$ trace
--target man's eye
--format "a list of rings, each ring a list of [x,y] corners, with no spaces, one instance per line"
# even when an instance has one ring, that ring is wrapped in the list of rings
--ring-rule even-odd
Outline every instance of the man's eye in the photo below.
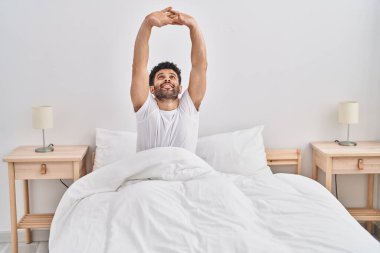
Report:
[[[159,76],[158,79],[163,79],[163,76]]]
[[[175,79],[175,76],[170,76],[171,79]]]

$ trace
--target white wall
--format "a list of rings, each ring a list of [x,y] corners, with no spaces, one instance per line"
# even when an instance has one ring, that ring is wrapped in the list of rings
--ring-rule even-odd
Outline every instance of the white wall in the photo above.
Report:
[[[55,128],[47,131],[47,141],[56,144],[94,144],[94,128],[99,127],[123,130],[135,130],[135,119],[129,95],[134,40],[142,20],[150,12],[171,5],[196,17],[203,31],[207,45],[209,66],[207,94],[201,108],[200,135],[204,135],[265,124],[265,142],[268,147],[277,148],[301,147],[304,155],[303,163],[304,175],[311,176],[311,152],[309,143],[313,141],[341,139],[345,138],[345,128],[337,123],[336,114],[338,101],[355,100],[360,102],[360,124],[352,126],[352,140],[380,140],[380,15],[380,2],[375,0],[331,0],[311,1],[297,0],[245,1],[241,0],[229,1],[147,1],[116,0],[112,1],[75,0],[59,1],[33,1],[1,0],[0,8],[0,158],[19,145],[41,144],[41,133],[31,128],[31,106],[47,104],[52,105],[55,111]],[[149,69],[162,60],[174,61],[183,69],[183,82],[187,85],[190,66],[190,41],[187,27],[154,28],[151,39],[151,54]],[[65,188],[57,181],[36,181],[31,184],[31,210],[37,212],[53,212]],[[365,205],[366,177],[339,176],[339,197],[345,205]],[[6,163],[0,163],[0,231],[10,231],[8,187]],[[20,216],[22,212],[21,194],[18,203]]]

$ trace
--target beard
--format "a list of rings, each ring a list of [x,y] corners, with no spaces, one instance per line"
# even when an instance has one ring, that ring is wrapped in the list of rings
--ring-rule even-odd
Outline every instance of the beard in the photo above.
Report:
[[[179,86],[177,85],[173,85],[175,86],[171,89],[165,89],[161,87],[164,85],[159,85],[161,86],[155,86],[154,89],[154,96],[159,100],[174,100],[178,98],[179,92]]]

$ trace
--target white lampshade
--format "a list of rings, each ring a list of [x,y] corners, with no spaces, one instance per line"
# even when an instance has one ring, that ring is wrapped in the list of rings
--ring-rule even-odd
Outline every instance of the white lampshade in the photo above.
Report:
[[[350,101],[346,102],[341,102],[339,105],[339,114],[338,119],[339,117],[339,123],[350,124],[355,124],[359,122],[359,103],[354,101]]]
[[[33,107],[32,110],[32,118],[33,128],[40,129],[46,129],[53,128],[53,108],[50,106],[40,106],[36,107]]]

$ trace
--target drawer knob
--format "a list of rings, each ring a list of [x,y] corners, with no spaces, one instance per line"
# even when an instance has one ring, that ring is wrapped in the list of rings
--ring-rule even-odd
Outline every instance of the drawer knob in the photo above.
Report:
[[[358,159],[358,168],[359,170],[363,170],[364,168],[363,159]]]
[[[41,172],[40,170],[41,175],[45,175],[47,171],[47,167],[46,164],[41,164]]]

